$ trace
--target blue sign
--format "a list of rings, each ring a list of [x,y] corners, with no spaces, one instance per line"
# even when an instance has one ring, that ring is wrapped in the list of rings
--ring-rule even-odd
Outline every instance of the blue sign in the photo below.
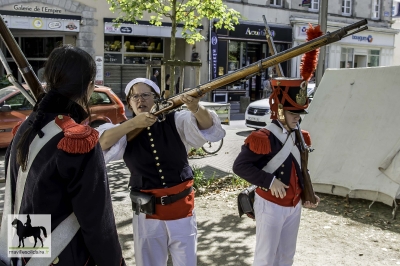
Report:
[[[352,39],[359,40],[357,41],[363,42],[361,41],[366,41],[370,43],[374,40],[373,39],[372,35],[364,36],[352,35]]]
[[[216,33],[212,31],[211,36],[211,53],[212,59],[211,57],[212,67],[212,79],[217,78],[217,65],[218,47],[218,37]]]

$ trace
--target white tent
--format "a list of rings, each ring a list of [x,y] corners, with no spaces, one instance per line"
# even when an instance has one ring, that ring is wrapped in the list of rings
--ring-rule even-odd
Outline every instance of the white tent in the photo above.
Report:
[[[308,166],[315,191],[325,193],[377,201],[393,206],[395,199],[400,197],[400,65],[391,67],[364,68],[354,69],[328,69],[325,73],[310,106],[308,115],[306,115],[301,125],[303,129],[309,131],[312,139],[312,147],[316,150],[309,154],[309,162]]]

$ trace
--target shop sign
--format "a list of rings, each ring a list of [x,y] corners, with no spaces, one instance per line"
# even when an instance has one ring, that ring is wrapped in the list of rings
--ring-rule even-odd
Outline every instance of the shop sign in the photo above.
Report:
[[[218,48],[218,38],[216,33],[212,31],[211,36],[211,56],[212,56],[211,60],[212,64],[212,79],[217,78],[217,66]]]
[[[122,64],[122,54],[117,54],[105,53],[104,56],[104,63],[115,64]]]
[[[299,31],[299,35],[307,35],[306,32],[308,27],[306,26],[301,26]]]
[[[311,0],[302,0],[302,2],[301,6],[304,7],[311,7]]]
[[[266,36],[266,29],[251,30],[250,28],[246,28],[248,29],[246,30],[245,35],[262,36]],[[271,30],[271,33],[272,37],[275,37],[275,31],[273,30]]]
[[[60,14],[64,13],[62,9],[60,9],[48,6],[42,6],[36,5],[32,6],[30,5],[16,4],[12,8],[16,11],[31,12],[43,13],[50,14]]]
[[[6,24],[9,28],[18,29],[46,30],[61,31],[75,32],[79,32],[80,28],[80,22],[77,20],[69,20],[49,18],[26,17],[20,16],[3,15],[2,17]]]
[[[364,36],[356,35],[352,35],[352,39],[355,40],[357,40],[361,42],[367,42],[371,43],[373,40],[373,39],[372,35]]]
[[[266,41],[266,31],[265,26],[261,25],[255,25],[242,23],[242,24],[235,25],[235,30],[229,32],[229,37],[248,39],[256,39]],[[283,42],[292,42],[292,27],[288,26],[284,26],[278,25],[280,26],[269,24],[272,37],[273,37],[274,41]]]
[[[103,56],[95,56],[96,69],[96,73],[95,84],[98,85],[103,85],[104,81],[103,73],[104,69],[104,64]]]

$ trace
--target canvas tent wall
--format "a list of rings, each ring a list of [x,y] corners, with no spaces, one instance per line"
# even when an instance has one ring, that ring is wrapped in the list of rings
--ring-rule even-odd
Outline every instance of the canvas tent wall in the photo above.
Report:
[[[319,192],[365,199],[382,202],[391,206],[400,195],[400,88],[399,84],[400,66],[391,67],[364,68],[354,69],[328,69],[325,73],[309,108],[309,113],[302,122],[302,128],[309,131],[313,140],[312,147],[316,150],[309,155],[309,168],[315,191]]]

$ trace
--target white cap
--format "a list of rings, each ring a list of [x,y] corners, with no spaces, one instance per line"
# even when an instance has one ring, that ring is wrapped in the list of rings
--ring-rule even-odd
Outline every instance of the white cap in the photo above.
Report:
[[[128,83],[125,89],[125,93],[126,97],[129,93],[129,92],[133,85],[137,84],[138,83],[143,83],[148,85],[153,88],[158,95],[160,95],[160,88],[152,81],[148,79],[144,78],[138,78],[134,79]]]

